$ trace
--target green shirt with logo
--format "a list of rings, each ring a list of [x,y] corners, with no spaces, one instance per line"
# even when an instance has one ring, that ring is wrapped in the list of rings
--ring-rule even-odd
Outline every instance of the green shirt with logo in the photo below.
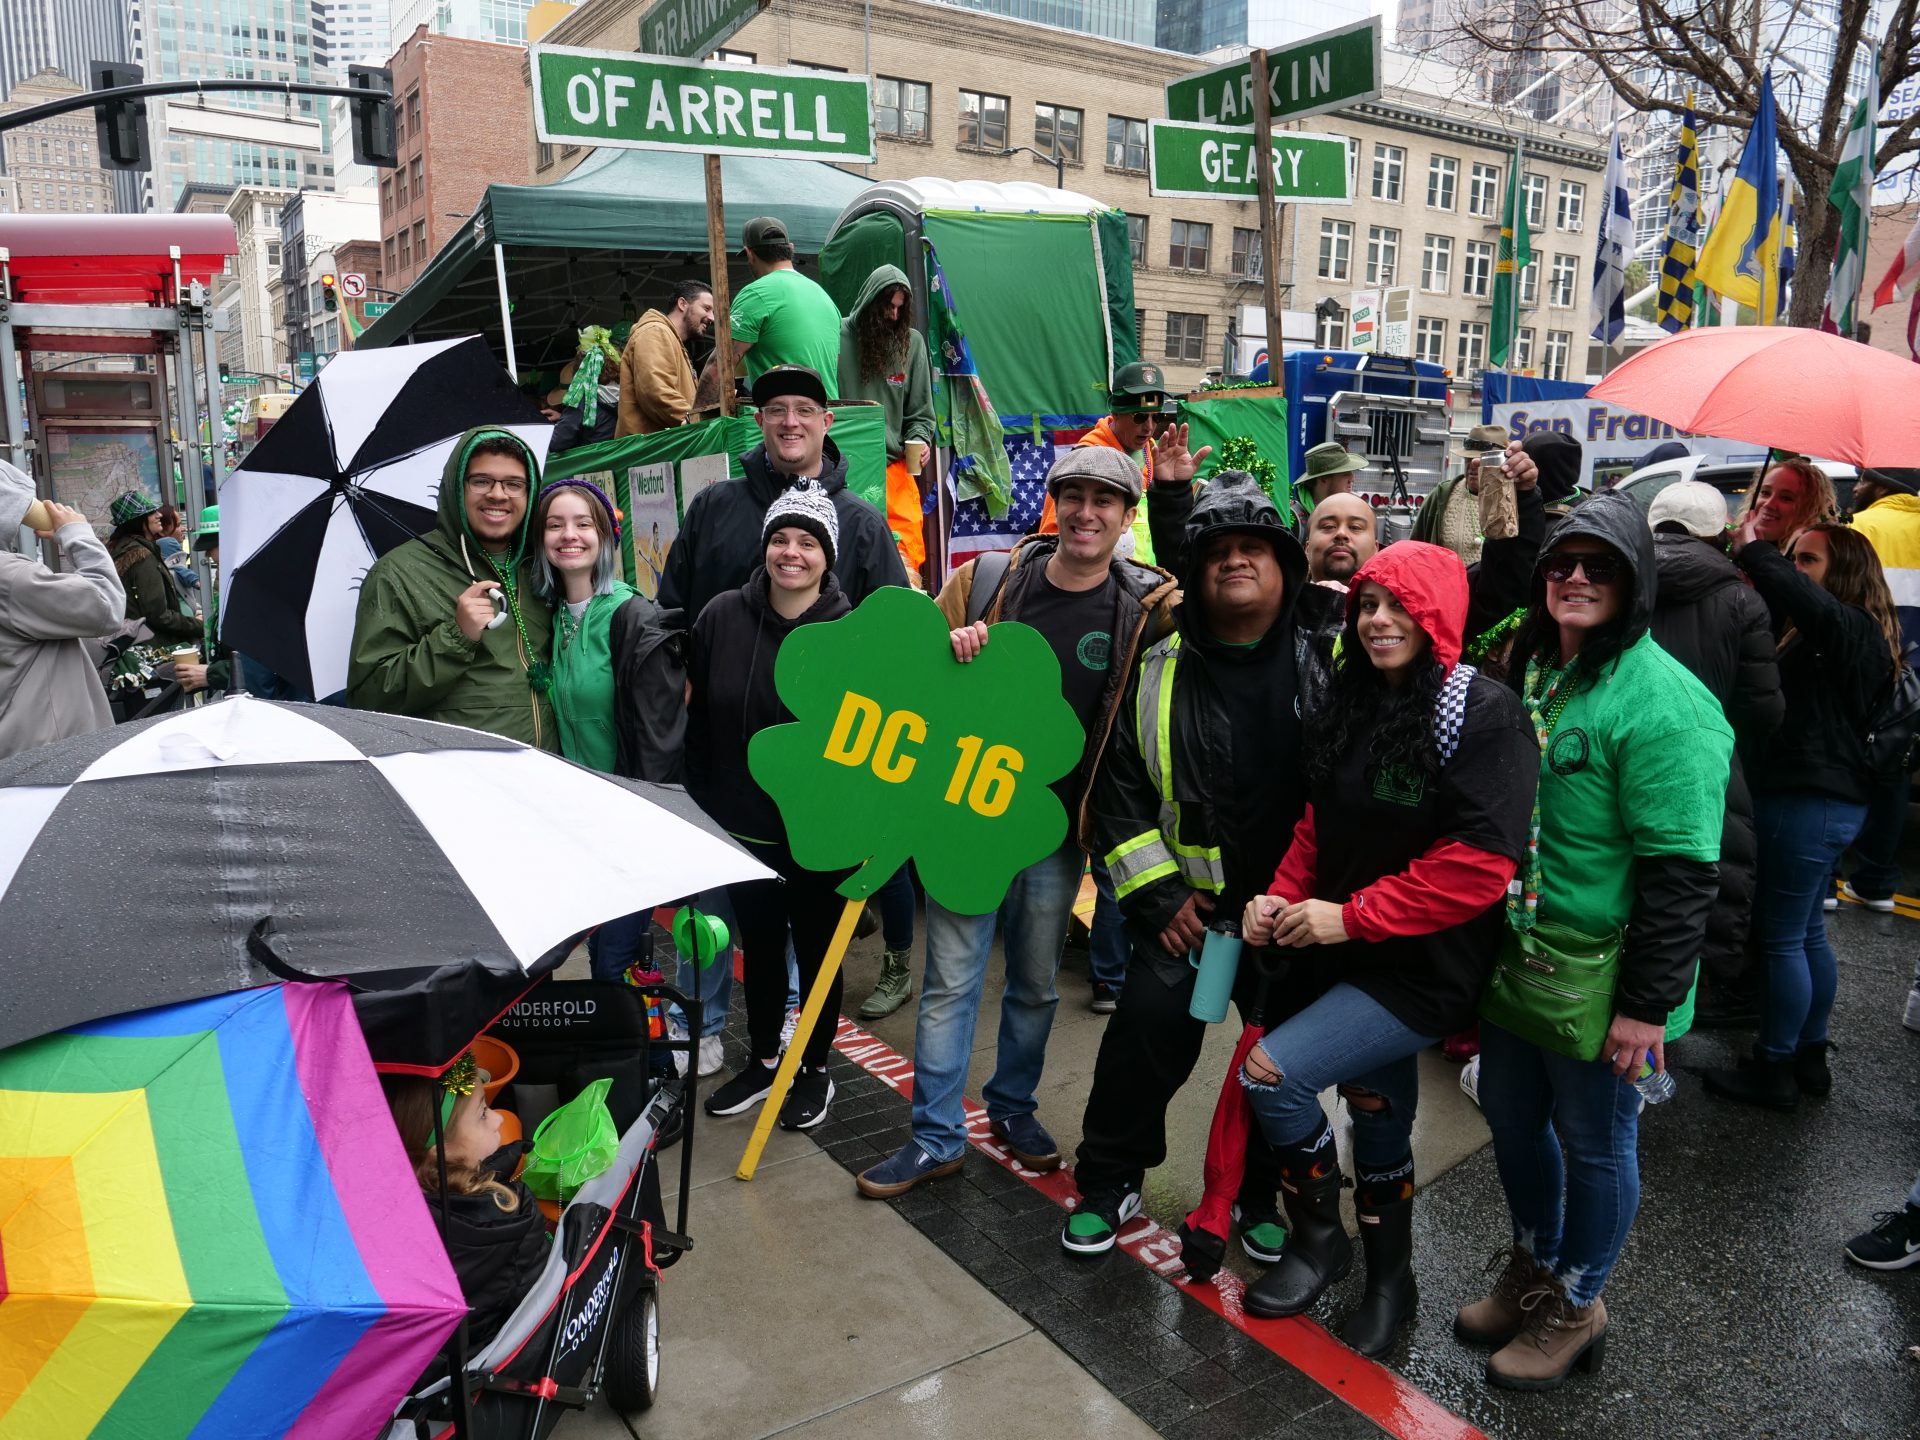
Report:
[[[829,399],[838,399],[838,366],[842,320],[836,304],[820,285],[791,268],[769,272],[745,286],[734,300],[730,315],[731,339],[751,345],[745,357],[746,376],[750,384],[775,365],[789,364],[807,366],[820,374]]]

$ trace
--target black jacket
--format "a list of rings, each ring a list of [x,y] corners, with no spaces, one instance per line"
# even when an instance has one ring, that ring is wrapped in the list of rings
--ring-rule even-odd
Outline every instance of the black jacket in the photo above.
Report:
[[[447,1214],[446,1249],[471,1313],[469,1323],[469,1351],[477,1350],[495,1335],[529,1291],[546,1264],[552,1246],[536,1201],[524,1183],[504,1180],[519,1201],[513,1212],[503,1211],[491,1194],[445,1196]],[[429,1209],[437,1228],[442,1197],[428,1195]],[[518,1147],[507,1147],[500,1155],[517,1154]],[[489,1166],[495,1165],[498,1157],[490,1157]]]
[[[591,426],[584,423],[583,417],[584,407],[577,405],[563,408],[549,443],[549,455],[556,455],[565,451],[615,438],[618,406],[601,401],[597,407],[595,420]]]
[[[768,602],[769,581],[763,566],[738,588],[719,597],[702,611],[692,630],[687,676],[693,687],[688,721],[686,754],[688,789],[702,809],[727,831],[744,840],[784,846],[786,834],[777,804],[753,779],[748,768],[748,745],[758,730],[795,720],[776,692],[774,671],[779,648],[788,634],[803,625],[832,621],[852,609],[834,574],[829,573],[816,604],[794,620],[783,618]]]
[[[1756,880],[1757,848],[1747,770],[1760,759],[1785,710],[1767,607],[1722,551],[1690,535],[1655,535],[1658,587],[1651,627],[1653,638],[1700,681],[1721,704],[1736,737],[1718,867],[1719,891],[1708,920],[1702,962],[1709,974],[1723,979],[1739,974],[1746,966],[1746,942]]]
[[[1748,574],[1782,635],[1790,625],[1796,631],[1779,651],[1778,664],[1786,714],[1750,778],[1755,794],[1809,791],[1864,805],[1873,794],[1864,736],[1876,702],[1892,673],[1893,659],[1879,625],[1862,609],[1842,602],[1800,572],[1770,541],[1756,540],[1742,548],[1733,560]]]
[[[739,588],[763,561],[762,529],[767,509],[791,481],[773,469],[762,445],[743,457],[744,479],[710,485],[695,497],[667,557],[657,599],[664,609],[679,609],[695,622],[717,596]],[[839,533],[834,571],[849,604],[856,605],[881,586],[908,584],[905,570],[882,512],[846,490],[846,462],[830,438],[824,448],[824,468],[819,480],[835,504]]]
[[[684,780],[687,713],[684,698],[687,640],[682,612],[665,611],[638,595],[616,610],[611,622],[610,646],[615,676],[616,773],[629,778],[677,785]]]

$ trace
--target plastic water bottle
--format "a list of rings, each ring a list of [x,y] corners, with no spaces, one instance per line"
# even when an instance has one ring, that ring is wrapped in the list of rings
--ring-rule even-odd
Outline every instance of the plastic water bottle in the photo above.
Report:
[[[1676,1092],[1676,1085],[1670,1072],[1655,1070],[1650,1051],[1640,1072],[1633,1082],[1634,1086],[1647,1105],[1657,1105],[1670,1099]]]

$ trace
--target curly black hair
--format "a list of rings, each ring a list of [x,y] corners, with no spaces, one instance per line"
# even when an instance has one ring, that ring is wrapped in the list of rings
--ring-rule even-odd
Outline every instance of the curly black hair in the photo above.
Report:
[[[1432,779],[1443,768],[1434,736],[1434,710],[1447,672],[1430,648],[1415,661],[1405,684],[1389,688],[1381,672],[1367,658],[1354,615],[1350,614],[1343,628],[1332,671],[1322,704],[1308,716],[1305,731],[1306,776],[1310,790],[1331,783],[1344,757],[1359,743],[1366,742],[1372,769],[1398,768]]]

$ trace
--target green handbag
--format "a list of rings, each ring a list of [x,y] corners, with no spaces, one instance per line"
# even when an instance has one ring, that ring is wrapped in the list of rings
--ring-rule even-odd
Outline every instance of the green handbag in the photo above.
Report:
[[[1544,920],[1525,933],[1508,928],[1480,1007],[1481,1017],[1539,1047],[1583,1061],[1598,1060],[1611,1024],[1621,953],[1620,933],[1601,938]]]

